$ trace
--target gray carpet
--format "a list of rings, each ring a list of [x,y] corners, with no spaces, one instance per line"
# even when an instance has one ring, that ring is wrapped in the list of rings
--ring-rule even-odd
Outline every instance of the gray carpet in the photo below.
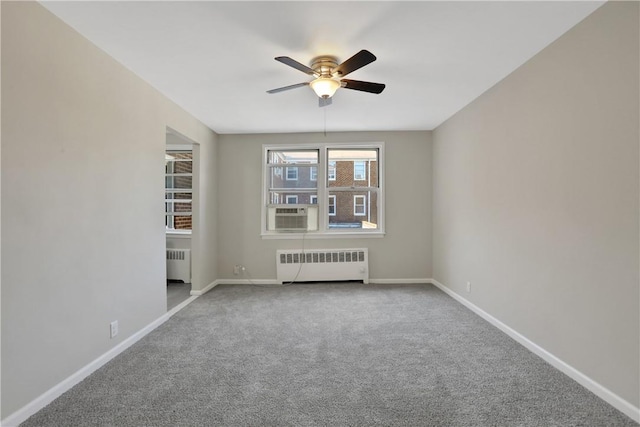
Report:
[[[222,285],[196,300],[152,333],[25,422],[23,426],[453,426],[631,426],[635,423],[431,285],[365,285],[352,283],[300,285],[272,288]]]
[[[191,285],[190,283],[167,281],[167,311],[168,311],[175,307],[190,297]]]

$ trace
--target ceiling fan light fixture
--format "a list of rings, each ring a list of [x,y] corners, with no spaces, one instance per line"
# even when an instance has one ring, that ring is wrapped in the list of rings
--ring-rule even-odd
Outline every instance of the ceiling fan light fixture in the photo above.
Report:
[[[332,78],[325,77],[321,77],[311,81],[310,85],[319,98],[329,98],[333,96],[338,88],[342,85],[340,82]]]

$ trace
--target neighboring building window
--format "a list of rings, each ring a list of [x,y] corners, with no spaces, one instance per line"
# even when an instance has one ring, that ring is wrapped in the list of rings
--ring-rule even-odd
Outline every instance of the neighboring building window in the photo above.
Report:
[[[362,161],[354,161],[353,165],[354,169],[354,180],[365,180],[366,178],[366,162]]]
[[[193,154],[191,149],[186,150],[167,150],[165,154],[165,223],[167,231],[192,231],[192,204]]]
[[[336,214],[336,197],[334,194],[333,196],[329,196],[328,207],[328,212],[329,216],[335,216]]]
[[[328,164],[328,180],[331,181],[335,181],[336,179],[336,161],[329,161]]]
[[[361,143],[345,144],[304,144],[273,146],[264,145],[263,183],[262,232],[264,236],[273,235],[290,230],[285,230],[276,225],[275,218],[282,222],[285,216],[304,215],[305,211],[291,212],[273,205],[281,204],[309,204],[308,219],[317,223],[311,224],[304,232],[310,234],[332,234],[359,233],[380,234],[384,233],[383,218],[383,178],[384,143],[365,144]],[[278,169],[282,168],[282,176],[277,175]]]
[[[286,170],[286,180],[297,180],[298,178],[298,168],[296,167],[287,167]]]
[[[282,173],[283,173],[282,167],[276,167],[278,168],[274,168],[274,172],[275,176],[282,177]]]
[[[354,216],[362,216],[366,215],[366,197],[362,195],[355,195],[353,198],[354,212]]]

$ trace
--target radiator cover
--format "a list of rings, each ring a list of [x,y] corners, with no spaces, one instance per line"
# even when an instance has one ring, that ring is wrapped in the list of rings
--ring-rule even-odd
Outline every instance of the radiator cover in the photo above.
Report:
[[[369,283],[368,251],[367,247],[357,249],[332,249],[310,250],[276,250],[277,280],[281,283],[313,281],[331,281],[360,280],[364,283]]]
[[[167,280],[181,280],[185,283],[191,283],[191,274],[190,249],[166,249],[166,258]]]

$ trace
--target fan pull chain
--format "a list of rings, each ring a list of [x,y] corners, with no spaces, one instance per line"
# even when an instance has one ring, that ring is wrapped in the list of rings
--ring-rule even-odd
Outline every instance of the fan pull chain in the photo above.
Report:
[[[324,137],[326,137],[326,121],[327,113],[327,109],[326,107],[322,110],[324,110]]]

